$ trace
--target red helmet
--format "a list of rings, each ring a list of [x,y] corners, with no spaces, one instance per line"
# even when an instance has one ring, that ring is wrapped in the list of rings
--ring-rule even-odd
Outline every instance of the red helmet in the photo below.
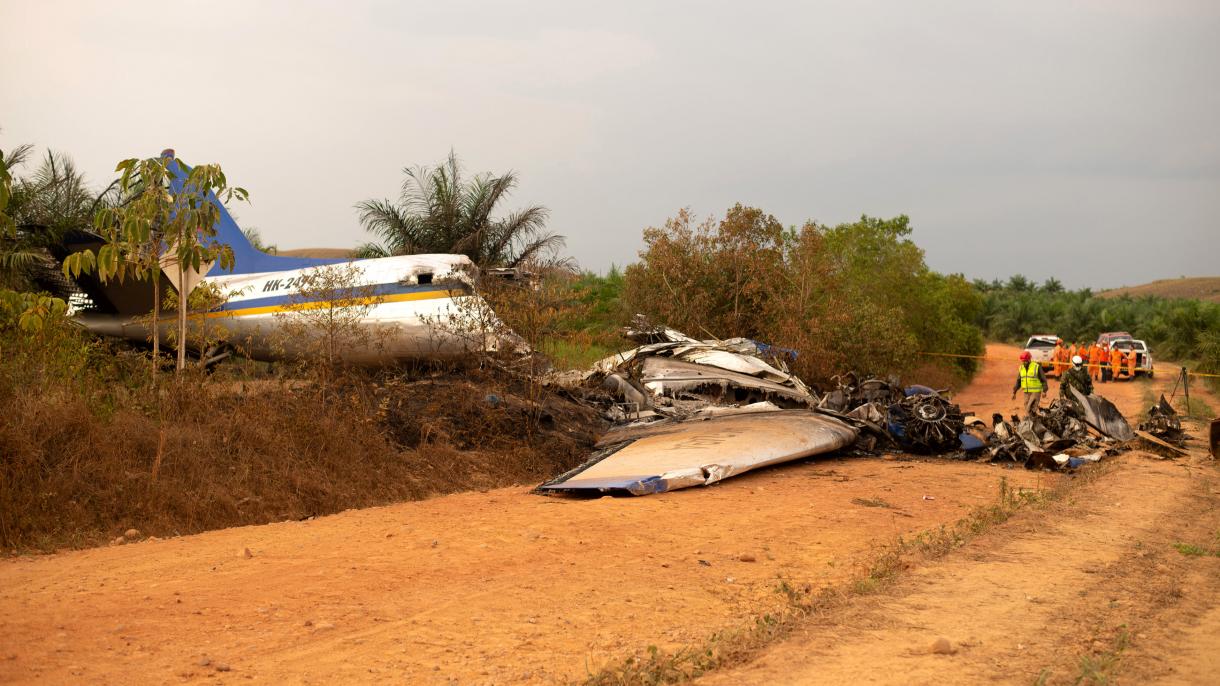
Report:
[[[1027,362],[1031,360],[1031,354],[1027,351],[1023,351],[1020,355],[1019,359],[1023,362]]]

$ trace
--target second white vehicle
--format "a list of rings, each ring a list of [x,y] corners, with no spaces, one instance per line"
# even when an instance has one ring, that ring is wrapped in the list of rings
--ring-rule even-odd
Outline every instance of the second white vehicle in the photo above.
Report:
[[[1055,346],[1060,340],[1058,336],[1051,334],[1044,335],[1034,335],[1029,338],[1025,346],[1025,351],[1030,353],[1032,360],[1037,362],[1045,368],[1053,362],[1053,357]]]
[[[1136,376],[1145,375],[1152,378],[1154,371],[1154,362],[1153,357],[1145,341],[1133,339],[1115,340],[1112,345],[1129,354],[1133,351],[1136,356]]]

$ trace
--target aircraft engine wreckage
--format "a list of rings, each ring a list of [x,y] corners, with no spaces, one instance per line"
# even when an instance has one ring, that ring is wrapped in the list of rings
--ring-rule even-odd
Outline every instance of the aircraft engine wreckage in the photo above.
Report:
[[[601,360],[587,372],[556,379],[557,383],[579,386],[614,424],[595,446],[596,452],[583,464],[537,487],[541,493],[616,493],[642,495],[713,483],[757,468],[847,449],[862,455],[882,448],[922,454],[936,454],[981,461],[1016,462],[1030,468],[1072,469],[1118,451],[1136,435],[1114,405],[1102,397],[1077,395],[1073,403],[1054,402],[1036,418],[1007,421],[995,414],[990,429],[981,419],[966,415],[941,392],[924,386],[902,386],[898,379],[859,378],[852,373],[835,378],[836,388],[820,396],[787,369],[784,359],[796,354],[746,339],[696,340],[674,330],[640,323],[625,335],[640,346]],[[1160,440],[1141,431],[1140,439]]]

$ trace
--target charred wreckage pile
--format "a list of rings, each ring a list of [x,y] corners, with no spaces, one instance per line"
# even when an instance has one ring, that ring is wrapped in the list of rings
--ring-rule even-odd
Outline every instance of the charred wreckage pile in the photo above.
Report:
[[[647,494],[712,483],[760,467],[836,451],[872,455],[882,450],[1021,464],[1029,468],[1073,469],[1119,451],[1136,435],[1114,405],[1100,396],[1079,396],[1074,404],[1054,403],[1037,417],[1020,421],[994,415],[990,424],[966,414],[941,391],[919,385],[903,386],[898,379],[860,378],[851,373],[836,378],[834,389],[820,394],[791,373],[784,362],[796,353],[746,339],[698,340],[674,330],[640,323],[625,334],[639,346],[604,359],[586,372],[556,377],[555,383],[578,388],[613,423],[585,463],[539,486],[540,492]]]

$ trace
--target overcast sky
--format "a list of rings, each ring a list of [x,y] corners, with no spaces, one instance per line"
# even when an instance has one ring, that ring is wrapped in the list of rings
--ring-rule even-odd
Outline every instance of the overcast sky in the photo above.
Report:
[[[452,146],[470,171],[517,171],[522,183],[504,209],[537,203],[552,209],[550,228],[568,237],[568,252],[596,271],[635,260],[643,230],[688,205],[696,215],[721,214],[736,201],[761,207],[787,224],[909,214],[932,268],[990,279],[1020,272],[1040,280],[1054,275],[1072,287],[1134,284],[1158,278],[1220,273],[1220,1],[1163,0],[892,2],[399,2],[226,1],[190,2],[0,0],[0,149],[27,142],[69,153],[95,182],[107,181],[117,160],[173,147],[186,162],[220,162],[233,182],[250,189],[252,202],[238,216],[280,247],[348,247],[365,240],[352,205],[365,198],[396,196],[403,167],[441,162]]]

